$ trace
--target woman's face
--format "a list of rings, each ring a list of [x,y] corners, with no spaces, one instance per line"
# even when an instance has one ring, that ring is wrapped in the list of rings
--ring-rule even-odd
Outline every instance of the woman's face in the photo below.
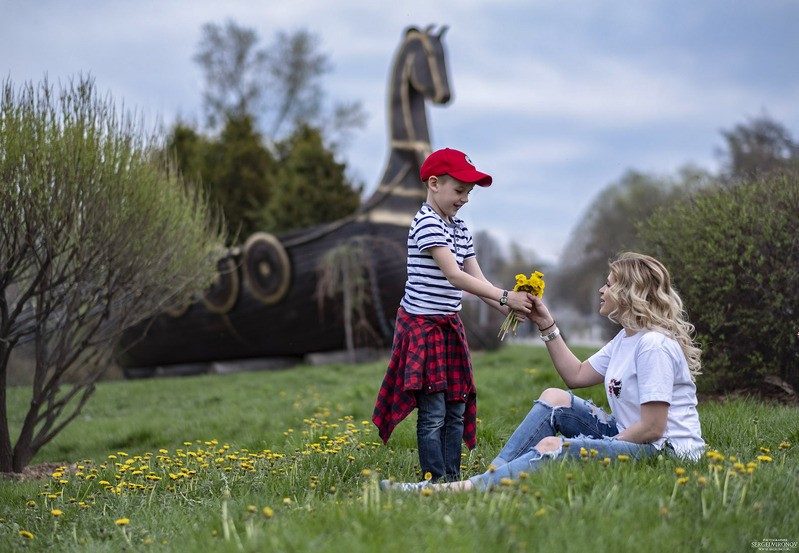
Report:
[[[599,310],[599,314],[606,317],[616,309],[617,305],[615,301],[608,292],[610,286],[616,283],[616,278],[611,274],[609,274],[605,284],[599,290],[600,299]]]

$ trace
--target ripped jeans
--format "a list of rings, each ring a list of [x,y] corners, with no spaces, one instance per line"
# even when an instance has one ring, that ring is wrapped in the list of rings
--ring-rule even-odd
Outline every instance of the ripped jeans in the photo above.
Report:
[[[499,484],[503,478],[517,479],[522,472],[532,473],[549,460],[567,455],[580,457],[582,447],[588,452],[596,450],[598,456],[614,459],[617,455],[625,455],[635,459],[650,457],[658,453],[658,449],[652,444],[638,444],[613,438],[619,432],[614,418],[591,401],[582,399],[569,392],[571,399],[571,407],[552,406],[540,400],[536,400],[531,410],[513,433],[499,454],[491,463],[494,470],[469,478],[476,490],[482,490]],[[560,434],[568,446],[562,445],[556,452],[540,453],[535,447],[543,438]]]

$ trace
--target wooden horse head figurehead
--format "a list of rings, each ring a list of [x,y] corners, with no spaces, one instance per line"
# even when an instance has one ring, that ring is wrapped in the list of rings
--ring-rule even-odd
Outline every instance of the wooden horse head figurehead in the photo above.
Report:
[[[420,182],[419,171],[424,160],[432,151],[426,111],[426,101],[442,105],[449,103],[452,97],[447,69],[446,54],[442,40],[448,27],[443,26],[436,32],[432,25],[422,30],[415,27],[406,28],[400,45],[395,56],[389,78],[387,114],[389,135],[389,151],[387,163],[381,181],[372,197],[364,204],[370,211],[368,218],[373,221],[390,222],[407,226],[426,195]]]

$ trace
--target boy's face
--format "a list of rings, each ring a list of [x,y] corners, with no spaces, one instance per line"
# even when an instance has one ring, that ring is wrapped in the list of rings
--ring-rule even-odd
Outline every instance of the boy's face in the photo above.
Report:
[[[469,195],[474,188],[475,184],[462,182],[448,175],[443,175],[439,177],[433,176],[428,181],[428,193],[427,201],[436,211],[443,218],[448,221],[469,201]]]

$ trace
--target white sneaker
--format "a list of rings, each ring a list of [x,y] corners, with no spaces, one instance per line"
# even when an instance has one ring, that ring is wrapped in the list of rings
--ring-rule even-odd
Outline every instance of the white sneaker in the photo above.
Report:
[[[380,487],[383,490],[394,490],[406,492],[418,492],[433,485],[429,481],[413,482],[394,482],[390,480],[381,480]]]

